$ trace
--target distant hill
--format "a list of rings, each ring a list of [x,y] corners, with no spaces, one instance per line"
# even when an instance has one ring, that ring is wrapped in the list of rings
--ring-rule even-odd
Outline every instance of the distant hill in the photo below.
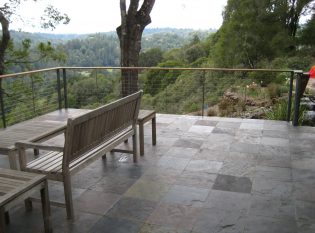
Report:
[[[119,66],[120,57],[119,42],[116,32],[114,31],[102,33],[88,34],[61,34],[39,33],[34,33],[11,31],[11,36],[15,43],[19,43],[24,39],[31,39],[33,46],[39,42],[45,42],[49,41],[67,54],[67,62],[63,65],[74,66]],[[142,39],[142,52],[152,48],[158,48],[163,51],[167,51],[175,48],[179,48],[186,44],[190,43],[196,35],[201,39],[207,38],[212,33],[216,30],[201,30],[185,29],[163,28],[149,28],[144,31]],[[36,68],[41,68],[55,66],[64,64],[57,64],[48,62],[40,63],[35,65]]]

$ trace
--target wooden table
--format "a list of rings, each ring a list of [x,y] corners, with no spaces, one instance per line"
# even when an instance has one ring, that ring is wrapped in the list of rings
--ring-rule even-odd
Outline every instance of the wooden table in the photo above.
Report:
[[[139,113],[138,117],[139,131],[140,150],[140,155],[143,156],[144,154],[144,124],[149,121],[152,120],[152,144],[155,145],[156,145],[156,112],[153,110],[140,110]]]
[[[27,141],[36,142],[53,137],[61,133],[65,129],[68,117],[74,117],[83,114],[91,110],[83,109],[72,109],[67,109],[58,110],[20,123],[7,127],[6,129],[0,130],[0,154],[8,155],[9,157],[10,168],[15,170],[18,168],[17,164],[15,142],[28,140]]]
[[[43,212],[44,225],[45,233],[51,233],[52,229],[50,215],[50,207],[47,180],[45,175],[41,175],[6,169],[0,168],[0,233],[5,233],[6,224],[5,217],[6,213],[20,202],[27,199],[36,191],[40,191],[41,195],[42,208]]]

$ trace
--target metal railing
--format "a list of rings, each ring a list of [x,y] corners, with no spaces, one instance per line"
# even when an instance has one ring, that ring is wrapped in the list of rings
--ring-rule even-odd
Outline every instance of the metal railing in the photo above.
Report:
[[[0,76],[1,85],[0,96],[2,127],[6,127],[13,124],[53,110],[71,107],[83,107],[92,108],[110,101],[119,97],[122,82],[119,71],[124,70],[139,70],[139,75],[138,86],[145,89],[145,95],[144,107],[149,108],[158,108],[157,110],[163,113],[186,113],[196,111],[203,116],[205,115],[205,110],[209,96],[213,92],[219,91],[223,93],[226,90],[221,90],[217,85],[225,84],[228,88],[230,80],[234,80],[232,85],[237,84],[236,77],[241,80],[246,80],[249,82],[256,79],[248,77],[251,74],[265,74],[270,77],[271,74],[284,74],[289,79],[288,98],[287,121],[291,121],[291,114],[294,84],[294,79],[296,79],[296,86],[294,106],[293,125],[297,125],[301,92],[301,81],[304,77],[302,71],[289,70],[263,69],[240,69],[218,68],[172,68],[150,67],[56,67],[52,68],[4,75]],[[179,98],[182,94],[183,90],[191,92],[196,92],[192,100],[187,101],[187,108],[180,109],[178,104],[188,100]],[[177,77],[184,74],[184,72],[188,72],[182,82],[183,88],[177,83]],[[163,91],[163,95],[153,98],[159,91]],[[170,88],[171,85],[179,85],[174,87]],[[245,90],[245,100],[246,98],[246,88]],[[194,106],[189,106],[193,102]],[[153,78],[149,79],[150,74]]]

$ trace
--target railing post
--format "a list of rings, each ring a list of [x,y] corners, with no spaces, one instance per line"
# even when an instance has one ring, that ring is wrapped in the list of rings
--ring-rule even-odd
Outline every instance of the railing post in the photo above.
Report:
[[[1,110],[1,114],[2,118],[3,128],[6,128],[6,121],[5,110],[4,105],[3,92],[2,83],[2,79],[0,79],[0,98]]]
[[[58,101],[58,108],[59,110],[62,109],[62,105],[61,90],[61,86],[60,73],[60,69],[58,69],[56,70],[57,78],[57,85]]]
[[[35,99],[35,95],[34,80],[32,75],[30,76],[31,80],[32,95],[33,112],[34,116],[36,116],[36,112]]]
[[[294,76],[294,72],[291,72],[290,81],[289,91],[288,96],[288,102],[287,117],[287,122],[290,122],[291,121],[291,117],[292,101],[293,85]]]
[[[67,83],[66,70],[67,69],[63,68],[63,77],[64,93],[64,104],[66,109],[68,108],[68,104],[67,93]]]
[[[293,126],[297,126],[298,125],[300,105],[301,89],[301,83],[302,73],[300,72],[298,73],[297,74],[296,82],[295,93],[294,110],[293,123],[292,121]]]
[[[202,92],[202,107],[201,112],[203,118],[204,116],[205,100],[205,70],[203,70],[201,78]]]

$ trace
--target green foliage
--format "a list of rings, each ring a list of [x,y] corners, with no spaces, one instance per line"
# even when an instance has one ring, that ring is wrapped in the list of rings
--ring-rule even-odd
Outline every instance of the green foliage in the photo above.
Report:
[[[163,53],[161,49],[157,48],[153,48],[141,53],[140,52],[139,65],[142,67],[152,67],[157,66],[161,61],[162,63],[163,57]]]
[[[151,95],[155,95],[165,88],[169,85],[175,82],[177,78],[181,73],[183,71],[177,70],[169,70],[165,69],[167,70],[150,70],[147,75],[147,79],[146,79],[144,88],[145,92],[150,94]],[[158,66],[162,68],[165,67],[167,68],[172,67],[183,67],[183,63],[181,63],[177,61],[165,61],[167,62],[160,63]]]
[[[266,116],[268,120],[279,120],[284,121],[288,118],[287,117],[288,104],[286,100],[280,100],[273,108],[265,112]],[[304,106],[300,106],[300,109],[298,119],[298,125],[302,125],[306,111],[306,107]],[[292,107],[291,112],[291,119],[293,119],[294,110]]]

